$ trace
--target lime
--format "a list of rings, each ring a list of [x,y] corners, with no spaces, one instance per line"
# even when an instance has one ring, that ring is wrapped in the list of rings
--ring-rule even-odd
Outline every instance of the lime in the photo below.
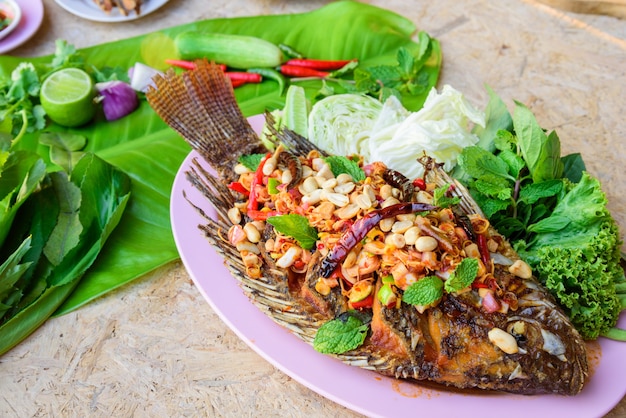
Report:
[[[95,91],[93,80],[85,71],[77,68],[65,68],[52,73],[43,83],[40,94],[41,105],[48,115],[51,120],[61,125],[69,127],[73,127],[82,125],[90,121],[94,116],[96,109],[96,104],[94,103]]]
[[[283,112],[284,124],[287,128],[305,137],[308,137],[308,122],[309,104],[303,87],[295,85],[290,85],[286,92],[285,105]]]

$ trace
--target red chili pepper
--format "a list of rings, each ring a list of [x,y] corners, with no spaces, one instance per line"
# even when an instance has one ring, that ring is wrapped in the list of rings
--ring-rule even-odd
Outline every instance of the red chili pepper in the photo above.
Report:
[[[277,211],[271,211],[251,210],[247,210],[247,215],[252,219],[258,221],[263,221],[267,220],[267,218],[280,215],[281,214]]]
[[[231,182],[227,187],[230,189],[243,194],[248,197],[250,193],[240,182]]]
[[[359,301],[350,303],[353,309],[363,309],[370,308],[373,306],[374,298],[374,293],[376,292],[371,292],[367,297]]]
[[[247,211],[250,217],[254,217],[250,215],[251,211],[258,211],[258,204],[256,188],[257,185],[261,185],[263,182],[263,167],[266,161],[271,157],[271,153],[267,153],[262,159],[259,164],[256,170],[251,182],[249,198],[247,206]]]
[[[182,60],[176,59],[167,59],[166,58],[165,63],[172,66],[187,70],[193,70],[197,67],[196,66],[195,62],[191,61]],[[226,70],[226,66],[222,64],[219,64],[219,67],[224,71]]]
[[[308,59],[303,58],[301,59],[295,58],[287,61],[284,65],[290,65],[309,68],[319,70],[336,70],[340,69],[349,63],[357,60],[330,60]]]
[[[262,81],[262,77],[260,74],[248,72],[244,72],[226,71],[225,74],[229,77],[231,81],[243,81],[247,83],[259,83]]]
[[[279,67],[280,72],[284,75],[292,77],[315,77],[324,78],[326,77],[331,73],[310,68],[292,65],[283,65]]]
[[[416,178],[413,182],[413,186],[418,188],[421,190],[426,190],[426,183],[424,179],[422,178]]]
[[[488,248],[486,236],[482,234],[478,234],[477,237],[477,245],[481,256],[481,260],[485,266],[486,267],[488,267],[490,263],[490,253]]]
[[[245,82],[247,81],[239,80],[231,80],[231,84],[233,88],[235,88],[241,86],[248,83]]]

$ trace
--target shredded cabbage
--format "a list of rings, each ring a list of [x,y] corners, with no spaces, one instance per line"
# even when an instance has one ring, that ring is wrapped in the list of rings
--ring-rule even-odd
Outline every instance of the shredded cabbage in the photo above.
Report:
[[[392,96],[383,104],[368,96],[349,94],[331,96],[320,101],[314,105],[309,117],[309,139],[319,147],[337,155],[361,154],[366,162],[382,161],[390,168],[401,172],[410,179],[423,176],[423,166],[416,161],[425,153],[444,165],[444,169],[450,171],[456,164],[457,158],[463,148],[478,143],[478,137],[471,133],[471,123],[485,126],[485,115],[470,104],[461,93],[450,86],[445,84],[440,94],[433,88],[429,94],[422,109],[416,112],[410,112],[403,107],[397,98]]]

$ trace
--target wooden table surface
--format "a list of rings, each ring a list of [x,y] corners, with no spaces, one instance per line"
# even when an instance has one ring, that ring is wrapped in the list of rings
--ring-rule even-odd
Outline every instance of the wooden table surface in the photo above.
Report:
[[[175,262],[91,303],[72,313],[50,320],[18,346],[0,358],[0,417],[168,416],[316,416],[359,416],[351,411],[319,395],[279,371],[246,346],[214,313],[196,288],[180,262]],[[425,1],[375,0],[367,2],[399,12],[441,41],[445,59],[441,83],[451,84],[479,106],[486,104],[485,84],[491,86],[508,104],[517,99],[531,108],[544,128],[558,130],[564,153],[582,152],[590,172],[602,180],[612,210],[623,230],[626,226],[626,175],[622,167],[626,159],[624,114],[626,77],[626,21],[603,15],[587,15],[561,11],[532,0],[454,0]],[[10,54],[25,56],[52,54],[55,39],[65,39],[79,48],[116,40],[195,20],[222,17],[303,12],[323,6],[327,0],[172,0],[157,11],[136,21],[112,24],[87,21],[65,11],[53,0],[44,0],[45,20],[34,37]],[[606,417],[626,417],[626,400],[622,400]]]

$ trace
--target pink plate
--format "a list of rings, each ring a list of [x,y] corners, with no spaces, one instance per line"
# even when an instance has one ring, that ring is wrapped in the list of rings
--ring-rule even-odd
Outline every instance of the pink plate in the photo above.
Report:
[[[14,30],[0,41],[0,54],[4,54],[18,47],[31,38],[39,28],[43,20],[44,12],[44,8],[42,0],[15,0],[20,7],[22,12],[22,16],[20,22]]]
[[[359,413],[372,417],[417,415],[422,416],[462,416],[468,418],[549,416],[600,417],[609,412],[626,394],[626,344],[605,339],[589,345],[592,374],[582,393],[574,397],[548,396],[525,396],[495,393],[467,394],[435,389],[380,376],[376,373],[345,365],[332,357],[316,353],[313,348],[274,322],[249,301],[225,267],[222,258],[216,254],[197,226],[203,222],[201,216],[182,195],[214,217],[215,213],[208,202],[186,179],[185,172],[189,170],[193,158],[203,159],[193,150],[184,161],[175,178],[171,198],[171,218],[175,241],[182,260],[194,282],[214,310],[229,327],[255,351],[276,367],[297,381],[325,397]],[[256,116],[249,119],[255,129],[259,129],[263,121],[262,117]],[[626,317],[621,317],[621,327],[626,326]]]

